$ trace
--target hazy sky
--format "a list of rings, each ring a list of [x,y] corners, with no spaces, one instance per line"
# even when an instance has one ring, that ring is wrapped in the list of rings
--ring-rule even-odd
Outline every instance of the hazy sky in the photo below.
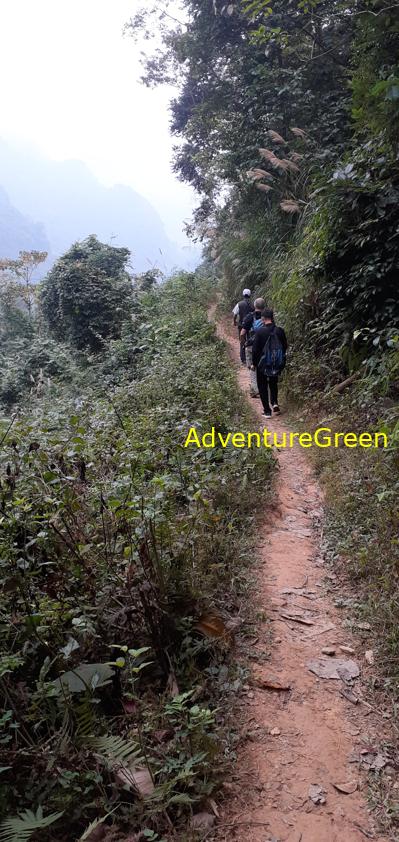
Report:
[[[136,0],[0,0],[0,70],[2,82],[0,117],[0,136],[34,143],[49,157],[56,159],[75,158],[86,162],[97,177],[106,184],[123,183],[131,186],[150,200],[162,216],[169,236],[182,242],[180,231],[183,218],[189,218],[195,198],[190,188],[178,182],[172,173],[170,163],[173,142],[168,131],[169,117],[167,107],[172,91],[167,89],[149,90],[140,84],[139,48],[129,36],[122,36],[123,26],[137,8]]]

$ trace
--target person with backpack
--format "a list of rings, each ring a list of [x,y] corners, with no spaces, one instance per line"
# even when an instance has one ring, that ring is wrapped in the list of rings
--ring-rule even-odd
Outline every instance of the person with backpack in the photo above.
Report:
[[[243,291],[243,298],[240,302],[236,304],[233,310],[233,319],[234,323],[238,328],[238,333],[240,344],[240,357],[242,364],[246,365],[245,358],[245,348],[241,343],[240,335],[241,333],[243,322],[246,316],[254,311],[254,306],[251,300],[251,290],[246,288]]]
[[[265,307],[264,299],[257,298],[254,305],[256,310],[252,313],[250,313],[244,318],[240,337],[241,343],[244,345],[246,365],[250,372],[250,396],[254,398],[260,398],[258,388],[256,374],[252,364],[252,347],[255,334],[263,324],[261,314]]]
[[[264,309],[261,314],[262,326],[256,331],[252,347],[252,361],[256,372],[258,388],[264,411],[263,415],[268,418],[272,417],[272,411],[276,414],[280,413],[278,402],[278,378],[284,369],[286,361],[286,353],[288,345],[284,329],[275,325],[273,311],[269,309]]]

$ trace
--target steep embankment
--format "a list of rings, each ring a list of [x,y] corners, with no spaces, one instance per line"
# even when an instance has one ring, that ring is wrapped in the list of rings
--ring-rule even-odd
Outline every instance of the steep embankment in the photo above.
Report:
[[[328,578],[320,552],[323,499],[309,462],[300,448],[278,451],[277,505],[273,511],[267,510],[258,532],[258,607],[267,614],[266,624],[259,624],[259,638],[254,647],[254,666],[242,708],[242,745],[233,779],[232,798],[223,815],[220,832],[214,839],[244,839],[250,829],[252,842],[263,842],[268,839],[292,842],[360,842],[366,838],[387,839],[379,835],[366,801],[365,770],[381,768],[387,759],[377,749],[382,737],[381,717],[375,715],[363,698],[363,682],[369,671],[367,662],[349,633],[328,591]],[[338,668],[341,678],[318,678],[308,667],[316,659],[322,659],[325,669]],[[233,362],[238,359],[236,337],[220,324],[219,333],[229,343]],[[237,367],[240,388],[248,395],[248,372]],[[283,417],[271,420],[269,427],[281,433],[288,430]],[[257,420],[263,428],[260,403],[251,401]],[[270,623],[275,634],[270,660],[264,660],[270,644]],[[350,673],[359,669],[360,677],[352,681]]]

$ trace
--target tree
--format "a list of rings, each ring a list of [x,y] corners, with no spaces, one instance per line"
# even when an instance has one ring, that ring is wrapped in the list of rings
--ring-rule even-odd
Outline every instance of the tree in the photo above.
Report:
[[[141,292],[148,292],[155,286],[159,283],[162,278],[162,272],[158,269],[151,269],[141,273],[135,275],[133,280],[135,289]]]
[[[19,251],[19,259],[14,259],[6,258],[0,259],[0,275],[2,282],[3,291],[7,286],[9,296],[14,299],[14,306],[19,302],[25,305],[31,319],[36,296],[36,287],[32,285],[33,276],[38,266],[45,261],[48,255],[45,251],[42,252],[34,250],[31,251]]]
[[[382,0],[181,0],[182,18],[178,21],[168,0],[160,0],[135,17],[129,26],[133,33],[154,27],[157,52],[144,61],[144,81],[151,86],[174,79],[180,90],[171,105],[172,130],[181,141],[175,150],[174,169],[182,180],[191,184],[201,197],[189,232],[205,240],[232,300],[243,285],[261,288],[269,300],[276,289],[276,276],[285,285],[276,268],[286,260],[286,273],[297,262],[297,281],[292,298],[293,322],[314,319],[319,324],[320,347],[336,347],[340,342],[351,343],[354,330],[393,327],[398,311],[395,289],[397,261],[399,81],[397,59],[399,44],[399,7]],[[312,325],[312,342],[319,327]],[[344,339],[337,337],[345,323]]]
[[[130,31],[135,34],[157,18],[163,46],[155,55],[146,58],[144,81],[155,86],[172,78],[180,84],[180,92],[171,105],[172,131],[184,141],[176,149],[174,167],[181,179],[192,184],[201,195],[215,200],[224,187],[238,184],[243,172],[258,164],[258,147],[265,146],[264,139],[268,130],[273,129],[286,137],[290,126],[301,126],[313,139],[316,147],[323,149],[323,163],[341,153],[350,125],[349,101],[350,93],[347,83],[353,25],[350,2],[346,4],[346,18],[336,14],[343,4],[336,0],[308,0],[280,0],[226,3],[222,0],[184,0],[184,20],[178,22],[168,11],[168,3],[159,3],[145,12],[141,11],[130,24]]]
[[[70,342],[79,349],[102,350],[105,340],[119,337],[122,324],[131,311],[133,298],[131,280],[126,268],[130,253],[127,248],[119,248],[102,243],[93,235],[84,240],[75,244],[57,261],[42,284],[40,295],[40,307],[44,318],[53,335],[58,339]]]

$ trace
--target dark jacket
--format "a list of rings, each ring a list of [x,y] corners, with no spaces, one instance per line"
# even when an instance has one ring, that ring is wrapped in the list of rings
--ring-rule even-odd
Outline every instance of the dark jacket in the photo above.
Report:
[[[266,324],[256,331],[252,348],[252,361],[254,366],[256,367],[261,359],[266,342],[271,332],[275,329],[277,336],[278,336],[285,351],[287,350],[288,345],[285,333],[283,329],[272,324]]]
[[[244,320],[246,316],[254,311],[254,306],[252,302],[248,299],[243,299],[238,305],[238,311],[239,309],[238,317],[237,322],[238,320],[238,325],[241,329]]]
[[[246,348],[252,346],[254,337],[255,334],[252,331],[253,324],[255,319],[260,319],[261,315],[261,311],[256,311],[256,310],[248,314],[244,319],[242,325],[242,329],[246,331],[245,344]]]

